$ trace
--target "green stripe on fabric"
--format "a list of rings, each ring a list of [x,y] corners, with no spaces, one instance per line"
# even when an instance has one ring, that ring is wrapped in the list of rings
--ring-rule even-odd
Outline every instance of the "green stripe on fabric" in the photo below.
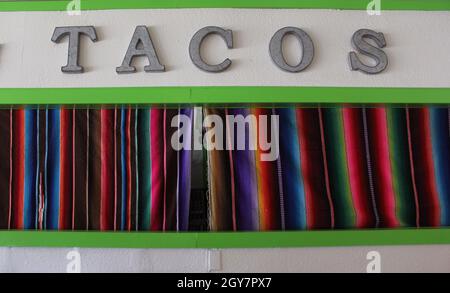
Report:
[[[202,233],[138,232],[96,232],[34,231],[0,231],[0,246],[33,247],[74,247],[107,248],[268,248],[301,247],[357,246],[380,245],[419,245],[450,244],[450,228],[441,228],[439,229],[426,229],[352,230],[315,231],[252,232],[206,232]]]
[[[141,191],[139,187],[139,178],[140,174],[139,165],[140,167],[139,158],[139,149],[140,149],[138,141],[138,127],[139,113],[139,109],[135,109],[134,126],[134,139],[135,157],[136,181],[135,179],[136,189],[136,206],[135,211],[136,215],[135,217],[136,225],[136,229],[138,230],[140,225],[140,221],[139,223],[140,217],[140,193]]]
[[[325,121],[325,144],[327,147],[327,159],[329,168],[331,192],[335,209],[335,214],[336,228],[351,228],[356,226],[356,214],[353,206],[352,195],[350,187],[346,153],[342,112],[342,108],[323,108]]]
[[[388,131],[390,158],[393,177],[393,186],[395,194],[395,205],[397,217],[401,226],[416,226],[416,211],[409,159],[408,139],[406,133],[406,117],[405,110],[400,108],[386,108],[387,115]]]
[[[372,103],[395,104],[450,104],[450,88],[381,88],[359,87],[307,87],[247,86],[231,86],[181,87],[114,87],[92,88],[0,88],[0,105],[21,105],[46,104],[50,105],[69,104],[87,105],[112,104],[143,104],[147,105],[156,104],[178,105],[183,104],[203,104],[214,105],[226,103],[233,104],[253,104],[302,103],[309,104],[334,103],[359,104]]]
[[[370,1],[360,0],[155,0],[148,1],[142,0],[81,0],[81,10],[97,10],[120,9],[149,9],[172,8],[287,8],[310,9],[336,9],[359,10],[366,10]],[[381,10],[424,10],[429,11],[450,10],[450,3],[446,0],[383,0],[381,3]],[[0,2],[0,11],[63,11],[67,9],[67,5],[72,1],[66,0],[40,1],[28,1],[4,1]]]
[[[137,111],[138,115],[137,135],[139,150],[138,155],[139,177],[139,230],[150,230],[151,208],[151,171],[150,138],[150,110],[146,109],[141,109]]]

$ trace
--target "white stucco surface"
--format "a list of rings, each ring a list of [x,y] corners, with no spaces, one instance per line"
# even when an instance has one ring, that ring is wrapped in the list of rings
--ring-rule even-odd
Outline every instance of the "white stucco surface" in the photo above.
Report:
[[[159,9],[153,10],[129,10],[83,11],[80,16],[70,16],[63,12],[0,12],[0,87],[90,87],[113,86],[250,85],[299,86],[432,87],[450,87],[450,12],[383,11],[380,16],[368,16],[365,11],[302,10],[210,9]],[[268,52],[269,42],[275,31],[286,26],[298,26],[311,36],[315,46],[315,57],[312,65],[303,72],[294,74],[281,71],[273,64]],[[382,74],[372,76],[350,71],[347,61],[348,53],[352,50],[351,39],[354,32],[362,27],[384,33],[387,43],[385,50],[389,58],[389,68]],[[136,25],[144,25],[148,27],[160,59],[167,69],[166,73],[144,73],[143,66],[148,61],[141,57],[135,61],[139,71],[133,74],[117,75],[114,69],[121,64]],[[188,47],[191,37],[199,28],[213,25],[233,30],[235,48],[228,50],[219,36],[213,36],[204,44],[203,53],[207,61],[218,64],[227,57],[234,62],[227,72],[216,74],[202,72],[191,63],[188,52]],[[55,26],[94,25],[100,41],[93,43],[86,37],[81,40],[80,62],[85,68],[85,74],[62,74],[59,68],[67,62],[67,38],[58,45],[50,41]],[[300,54],[298,42],[292,37],[286,40],[284,46],[286,58],[292,62],[296,61]]]
[[[230,249],[220,250],[219,267],[215,272],[338,272],[365,272],[369,261],[366,257],[370,251],[377,251],[380,255],[381,272],[450,272],[450,245],[443,246],[407,246],[361,247],[313,248],[267,249]],[[80,256],[81,272],[209,272],[208,255],[208,250],[202,249],[78,249]],[[63,248],[0,248],[0,273],[11,272],[65,272],[70,261],[65,257],[73,249]]]

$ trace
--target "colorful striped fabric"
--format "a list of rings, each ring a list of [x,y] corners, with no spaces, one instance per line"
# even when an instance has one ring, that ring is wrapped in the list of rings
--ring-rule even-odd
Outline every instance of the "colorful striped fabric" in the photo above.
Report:
[[[192,109],[123,108],[77,109],[62,107],[53,109],[0,109],[0,218],[0,229],[95,230],[188,230],[190,186],[190,150],[174,151],[168,142],[175,129],[171,127],[171,119],[179,113],[192,116]]]
[[[434,107],[417,108],[381,107],[364,108],[342,107],[316,108],[205,108],[204,114],[214,114],[226,121],[222,137],[227,150],[207,150],[205,169],[208,179],[208,210],[203,216],[210,226],[210,230],[243,231],[418,227],[450,226],[450,109]],[[193,119],[193,108],[121,107],[87,109],[63,107],[36,109],[0,109],[0,229],[149,231],[190,231],[191,199],[191,179],[197,175],[191,172],[192,151],[185,149],[176,152],[171,145],[171,138],[178,129],[172,123],[178,113]],[[226,115],[248,117],[251,113],[256,117],[254,130],[247,125],[247,133],[258,139],[268,140],[274,132],[279,133],[279,155],[275,160],[265,161],[260,158],[269,151],[260,145],[254,150],[249,149],[250,136],[245,136],[245,149],[239,150],[231,142],[231,135],[236,136],[237,129],[228,123]],[[265,126],[258,118],[278,114],[279,128],[273,128],[268,118],[269,133],[259,132]],[[187,146],[193,143],[193,125],[190,121],[186,127]],[[178,120],[177,125],[187,122]]]
[[[330,108],[288,108],[206,109],[204,114],[216,114],[225,119],[225,115],[279,115],[279,158],[274,161],[262,161],[260,155],[263,151],[260,146],[255,150],[208,150],[208,173],[211,217],[210,222],[212,230],[280,230],[421,227],[450,226],[450,108],[401,108],[379,107],[367,108],[335,107]],[[258,137],[260,125],[252,129],[247,124],[247,131]],[[228,140],[231,131],[237,130],[228,124],[223,139]]]

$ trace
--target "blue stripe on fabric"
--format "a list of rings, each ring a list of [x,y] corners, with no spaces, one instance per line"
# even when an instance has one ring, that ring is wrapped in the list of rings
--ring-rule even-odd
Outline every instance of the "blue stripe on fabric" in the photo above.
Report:
[[[47,216],[47,229],[54,230],[58,229],[59,225],[59,214],[60,192],[60,109],[50,109],[48,112],[48,147],[47,170],[47,177],[48,197],[47,201],[48,205]]]
[[[36,111],[36,157],[35,188],[35,229],[39,228],[38,227],[39,211],[39,178],[40,156],[40,123],[39,125],[40,117],[40,112],[39,107]]]
[[[43,229],[45,230],[47,227],[47,220],[48,200],[48,186],[47,182],[48,178],[48,128],[49,130],[48,124],[49,118],[48,120],[49,115],[48,114],[49,110],[47,109],[46,108],[45,115],[45,119],[46,123],[45,128],[45,147],[44,168],[44,201],[43,222]]]
[[[441,225],[446,226],[450,225],[450,149],[449,113],[447,108],[430,108],[431,132],[434,168],[437,188],[439,194],[441,221]]]
[[[296,121],[296,113],[294,108],[280,108],[275,111],[279,115],[280,147],[280,154],[282,177],[284,198],[286,229],[289,230],[293,230],[306,229],[306,205],[304,187],[304,183],[301,172],[300,149],[298,139],[298,135]]]
[[[24,182],[24,206],[23,217],[24,229],[35,229],[36,211],[35,197],[36,187],[36,163],[37,155],[36,151],[37,147],[35,138],[37,134],[36,125],[36,110],[26,109],[25,112],[25,150],[24,163],[25,167]]]

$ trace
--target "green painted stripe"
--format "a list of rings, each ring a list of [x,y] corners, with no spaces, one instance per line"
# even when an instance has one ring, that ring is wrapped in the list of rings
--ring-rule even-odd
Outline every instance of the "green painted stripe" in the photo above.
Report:
[[[351,103],[355,104],[372,103],[395,104],[450,104],[450,88],[374,88],[328,87],[124,87],[115,88],[0,88],[0,105],[55,104],[78,104],[82,105],[95,104],[220,104],[228,103],[233,104],[261,104],[284,103],[307,103],[311,104],[330,103]]]
[[[129,9],[189,8],[287,8],[310,9],[334,9],[365,10],[370,1],[368,0],[125,0],[81,0],[81,10]],[[381,0],[382,10],[425,10],[429,11],[450,10],[450,1],[446,0]],[[66,0],[40,1],[29,1],[4,1],[0,2],[0,11],[61,11],[66,10],[67,5],[70,1]]]
[[[360,246],[375,245],[417,245],[450,244],[450,229],[404,229],[382,230],[350,230],[328,231],[310,231],[260,232],[215,232],[193,233],[131,232],[85,232],[43,231],[0,231],[0,246],[34,247],[80,247],[137,248],[261,248],[284,247]]]

